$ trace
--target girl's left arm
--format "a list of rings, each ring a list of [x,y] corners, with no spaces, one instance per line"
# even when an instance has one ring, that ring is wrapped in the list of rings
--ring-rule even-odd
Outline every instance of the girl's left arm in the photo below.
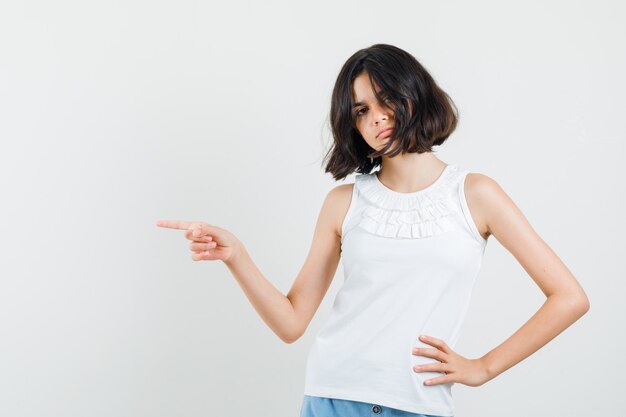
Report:
[[[473,173],[466,178],[466,193],[468,202],[488,231],[488,235],[493,235],[517,260],[545,295],[547,299],[534,315],[510,337],[479,359],[483,365],[487,380],[492,379],[529,356],[553,339],[587,312],[590,307],[589,299],[577,280],[557,255],[535,231],[521,211],[495,180],[483,174]]]

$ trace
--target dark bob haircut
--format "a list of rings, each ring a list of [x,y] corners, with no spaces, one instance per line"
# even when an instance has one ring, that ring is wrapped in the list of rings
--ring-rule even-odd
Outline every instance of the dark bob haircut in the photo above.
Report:
[[[330,113],[330,121],[334,140],[324,159],[329,161],[325,167],[325,172],[330,172],[335,180],[342,180],[352,173],[371,173],[374,168],[382,163],[382,155],[392,157],[400,153],[421,153],[433,151],[431,147],[441,145],[455,129],[459,118],[458,110],[451,99],[436,83],[433,78],[414,56],[397,47],[386,44],[374,44],[355,53],[347,60],[341,69],[333,88]],[[354,79],[365,71],[368,75],[377,99],[382,103],[385,99],[389,100],[394,116],[394,129],[385,146],[377,152],[364,139],[356,128],[356,120],[352,111],[352,88]],[[377,92],[372,80],[381,88]]]

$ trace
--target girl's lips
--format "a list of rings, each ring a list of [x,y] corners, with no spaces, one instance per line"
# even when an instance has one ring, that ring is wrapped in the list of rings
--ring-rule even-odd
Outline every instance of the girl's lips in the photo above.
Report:
[[[394,129],[388,129],[380,133],[378,137],[379,139],[384,138],[390,136],[393,130]]]

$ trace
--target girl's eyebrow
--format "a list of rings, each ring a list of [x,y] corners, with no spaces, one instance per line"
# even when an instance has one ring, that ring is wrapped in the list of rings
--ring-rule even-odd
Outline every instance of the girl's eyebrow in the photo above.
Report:
[[[366,102],[360,101],[358,102],[357,102],[353,104],[352,104],[351,108],[354,109],[354,108],[359,106],[362,105],[366,104]],[[379,94],[381,94],[381,91],[378,91]]]

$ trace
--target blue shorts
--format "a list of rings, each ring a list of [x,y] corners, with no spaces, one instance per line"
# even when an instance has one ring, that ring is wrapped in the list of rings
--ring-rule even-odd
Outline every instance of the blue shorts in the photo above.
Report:
[[[304,395],[304,397],[300,412],[300,417],[383,417],[440,417],[431,415],[415,413],[370,403],[347,400]]]

